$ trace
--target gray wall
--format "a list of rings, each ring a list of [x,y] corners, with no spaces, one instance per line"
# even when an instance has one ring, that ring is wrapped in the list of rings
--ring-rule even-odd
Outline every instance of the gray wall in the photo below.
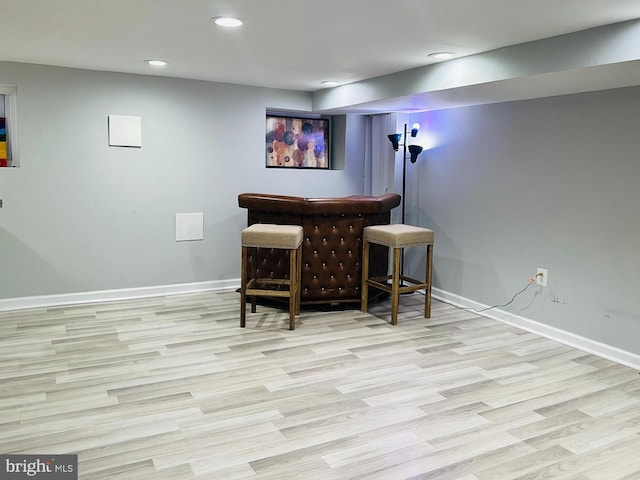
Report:
[[[531,288],[504,310],[632,352],[640,355],[640,255],[638,251],[640,222],[640,87],[525,101],[446,110],[411,116],[411,120],[423,123],[423,143],[430,146],[408,176],[408,221],[436,230],[434,286],[488,305],[507,302],[536,273],[536,267],[548,268],[548,288]],[[415,258],[413,268],[422,268],[423,260]]]
[[[250,191],[317,197],[363,193],[363,155],[343,158],[356,150],[345,141],[335,154],[342,157],[337,170],[327,171],[268,169],[264,168],[264,117],[267,108],[304,111],[311,109],[311,94],[147,76],[130,75],[0,62],[0,84],[17,85],[20,168],[0,170],[0,194],[5,206],[0,211],[0,298],[66,293],[233,279],[239,277],[239,234],[246,221],[246,211],[237,207],[237,194]],[[142,116],[142,149],[108,147],[106,117],[110,114]],[[181,212],[204,212],[205,228],[203,241],[175,243],[173,214]],[[358,119],[345,118],[343,136],[348,139],[350,129],[362,129]]]

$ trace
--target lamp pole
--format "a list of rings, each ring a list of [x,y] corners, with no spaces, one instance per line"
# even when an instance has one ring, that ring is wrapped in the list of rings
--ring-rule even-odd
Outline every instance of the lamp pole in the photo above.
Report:
[[[404,224],[405,222],[405,207],[406,203],[405,199],[406,187],[407,160],[407,139],[408,127],[407,123],[404,124],[403,141],[403,160],[402,183],[402,200],[401,219],[401,223]],[[402,254],[401,269],[403,269],[404,263],[404,248]]]

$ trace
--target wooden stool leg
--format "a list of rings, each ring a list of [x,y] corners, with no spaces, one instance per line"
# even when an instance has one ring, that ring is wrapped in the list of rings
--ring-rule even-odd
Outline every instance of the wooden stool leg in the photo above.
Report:
[[[296,268],[297,280],[296,303],[296,313],[298,316],[301,312],[301,290],[302,286],[301,282],[302,274],[302,244],[298,247],[297,256],[297,264]]]
[[[399,295],[400,274],[401,254],[402,248],[393,248],[393,263],[392,286],[392,311],[391,315],[392,325],[397,325],[397,320],[399,301],[400,293]]]
[[[367,281],[369,273],[369,242],[365,240],[363,246],[362,266],[361,273],[362,277],[361,282],[361,312],[367,312],[368,304],[368,288]]]
[[[258,250],[256,247],[254,250],[253,248],[254,254],[254,259],[252,263],[252,266],[250,280],[253,279],[257,279],[257,268],[258,254]],[[251,296],[251,311],[252,313],[256,313],[257,296]]]
[[[424,318],[431,318],[431,301],[432,279],[432,273],[433,251],[433,244],[428,244],[427,247],[426,270],[426,279],[427,287],[425,291],[425,311]]]
[[[248,257],[247,248],[243,246],[242,248],[241,271],[241,295],[240,302],[241,306],[240,327],[245,327],[246,323],[246,296],[247,274],[246,270]]]
[[[297,249],[291,249],[289,256],[289,264],[290,268],[289,277],[289,330],[295,330],[295,319],[297,304],[296,296],[297,284],[297,277],[296,268],[298,264],[297,253]]]

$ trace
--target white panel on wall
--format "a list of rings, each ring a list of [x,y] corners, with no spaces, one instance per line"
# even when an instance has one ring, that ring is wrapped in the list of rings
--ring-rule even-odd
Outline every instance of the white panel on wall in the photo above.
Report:
[[[141,147],[141,117],[137,116],[113,115],[108,115],[109,137],[109,146]]]
[[[203,240],[203,213],[176,213],[175,218],[175,233],[176,241],[184,241]]]

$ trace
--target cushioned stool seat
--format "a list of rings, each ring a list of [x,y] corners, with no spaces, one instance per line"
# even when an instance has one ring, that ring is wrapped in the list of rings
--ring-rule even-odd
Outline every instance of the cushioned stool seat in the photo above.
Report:
[[[301,254],[303,231],[302,226],[289,225],[255,224],[243,229],[241,238],[242,250],[241,283],[241,312],[240,327],[246,327],[246,296],[251,297],[251,312],[256,313],[256,296],[271,297],[289,297],[290,330],[295,330],[295,315],[300,312],[300,288]],[[247,272],[249,249],[261,249],[259,248],[289,250],[289,274],[288,278],[257,277],[256,262],[252,263],[253,267],[250,277]],[[279,290],[271,288],[258,288],[270,285],[284,285],[290,287],[286,290]]]
[[[429,319],[431,307],[431,286],[434,232],[428,229],[404,224],[371,226],[364,229],[362,284],[361,293],[361,310],[366,313],[368,305],[368,286],[390,293],[392,302],[391,323],[396,326],[400,294],[406,293],[421,289],[425,289],[425,302],[424,317]],[[401,253],[404,248],[425,245],[427,250],[425,281],[417,280],[401,274]],[[369,278],[369,247],[370,243],[387,246],[393,249],[392,275]],[[387,283],[391,279],[391,286]]]

